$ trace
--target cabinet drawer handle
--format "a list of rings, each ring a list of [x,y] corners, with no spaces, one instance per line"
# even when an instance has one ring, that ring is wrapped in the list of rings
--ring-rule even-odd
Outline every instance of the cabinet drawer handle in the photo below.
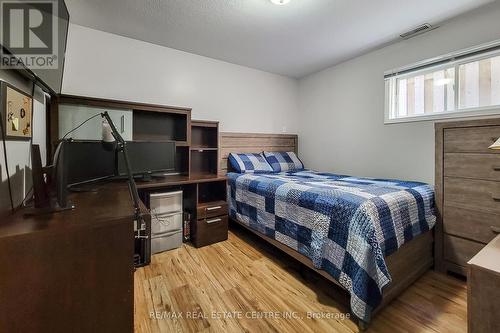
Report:
[[[206,220],[207,225],[208,224],[216,223],[222,221],[222,219],[220,218],[216,218],[218,219]]]
[[[490,227],[492,232],[498,234],[500,234],[500,227],[492,226]]]
[[[222,206],[217,206],[213,207],[210,207],[206,208],[206,211],[210,211],[217,210],[222,208]]]
[[[496,171],[500,171],[500,166],[497,166],[493,167],[493,170]]]
[[[494,201],[499,202],[500,202],[500,196],[497,195],[493,195],[492,198]]]

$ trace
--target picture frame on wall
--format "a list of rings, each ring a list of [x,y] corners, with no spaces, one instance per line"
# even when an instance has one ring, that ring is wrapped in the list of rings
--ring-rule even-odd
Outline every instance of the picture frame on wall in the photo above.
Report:
[[[7,140],[24,140],[28,141],[31,139],[33,130],[32,126],[33,118],[33,98],[24,92],[9,84],[2,81],[0,87],[0,112],[3,137]]]

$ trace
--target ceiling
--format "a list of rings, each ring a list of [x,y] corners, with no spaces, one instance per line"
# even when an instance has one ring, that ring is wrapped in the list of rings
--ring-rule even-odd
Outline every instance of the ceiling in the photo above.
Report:
[[[397,39],[399,34],[423,23],[435,24],[493,1],[490,0],[293,0],[286,6],[275,6],[268,0],[66,0],[72,22],[80,25],[197,54],[282,75],[298,78],[346,60]]]

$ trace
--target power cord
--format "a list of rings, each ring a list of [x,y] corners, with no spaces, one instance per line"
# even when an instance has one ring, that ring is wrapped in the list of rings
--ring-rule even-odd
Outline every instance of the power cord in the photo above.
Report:
[[[4,154],[5,167],[7,176],[9,195],[11,207],[11,211],[14,212],[15,208],[14,205],[12,192],[12,188],[9,170],[8,163],[7,150],[5,134],[3,122],[3,117],[0,117],[0,129],[2,133],[3,150]]]
[[[5,133],[6,133],[2,117],[0,117],[0,130],[2,133],[2,138],[4,157],[9,192],[9,196],[11,207],[12,214],[16,209],[13,198],[11,180],[8,163],[8,157],[7,150]],[[36,86],[33,82],[31,92],[32,101],[31,110],[31,135],[29,143],[29,157],[28,164],[31,165],[31,152],[33,140],[34,108],[33,99]],[[17,209],[23,206],[28,196],[32,192],[33,187],[31,187],[29,191],[25,195],[25,196],[20,204]]]
[[[23,199],[16,209],[17,210],[21,209],[22,208],[26,205],[26,202],[29,196],[32,193],[33,189],[33,185],[28,191]]]
[[[32,159],[32,154],[34,123],[35,114],[34,107],[34,99],[36,86],[34,82],[32,85],[31,94],[32,99],[31,126],[31,131],[32,129],[31,136],[29,142],[29,148],[28,165],[31,169]],[[24,197],[21,202],[14,210],[18,210],[26,205],[26,201],[33,190],[34,189],[33,184],[27,192],[26,192]]]
[[[101,113],[98,113],[93,116],[90,117],[81,123],[81,124],[67,132],[61,139],[62,140],[63,140],[71,133],[75,131],[81,127],[86,123],[92,119],[96,117],[101,116]]]
[[[34,109],[34,101],[36,85],[33,81],[31,93],[32,100],[31,121],[31,135],[29,143],[29,149],[28,164],[31,169],[32,166],[32,153],[34,125],[35,112]],[[27,199],[29,195],[33,189],[33,184],[30,189],[25,194],[25,196],[17,208],[18,209],[24,206]]]

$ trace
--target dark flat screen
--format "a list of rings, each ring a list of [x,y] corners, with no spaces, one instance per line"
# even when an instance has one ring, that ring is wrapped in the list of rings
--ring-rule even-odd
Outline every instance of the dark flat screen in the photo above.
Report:
[[[42,35],[50,39],[54,46],[57,44],[57,54],[55,54],[57,61],[57,65],[52,68],[46,68],[43,66],[38,66],[27,64],[24,67],[29,74],[27,74],[31,79],[35,74],[37,82],[43,84],[44,90],[48,90],[54,94],[60,94],[62,89],[62,84],[64,69],[65,55],[69,23],[69,13],[64,0],[60,0],[54,3],[56,7],[46,10],[43,1],[39,4],[42,6],[35,7],[42,13],[42,22],[46,21],[53,23],[50,25],[42,25],[37,29],[37,33]],[[23,59],[23,52],[8,45],[0,45],[6,54],[10,54]],[[28,2],[24,5],[29,6],[36,6],[36,1]],[[51,30],[57,28],[57,34]],[[45,28],[50,26],[51,29]],[[21,3],[24,1],[17,1]]]
[[[67,174],[67,185],[95,180],[108,177],[114,176],[115,172],[115,163],[116,155],[114,151],[108,151],[104,149],[101,141],[69,141],[65,143],[64,156],[64,167]]]
[[[175,170],[175,142],[149,142],[131,141],[126,144],[129,160],[131,165],[132,173],[136,175],[141,174],[167,172]],[[126,175],[126,170],[123,155],[124,154],[118,153],[117,161],[118,163],[117,169],[119,175]]]

